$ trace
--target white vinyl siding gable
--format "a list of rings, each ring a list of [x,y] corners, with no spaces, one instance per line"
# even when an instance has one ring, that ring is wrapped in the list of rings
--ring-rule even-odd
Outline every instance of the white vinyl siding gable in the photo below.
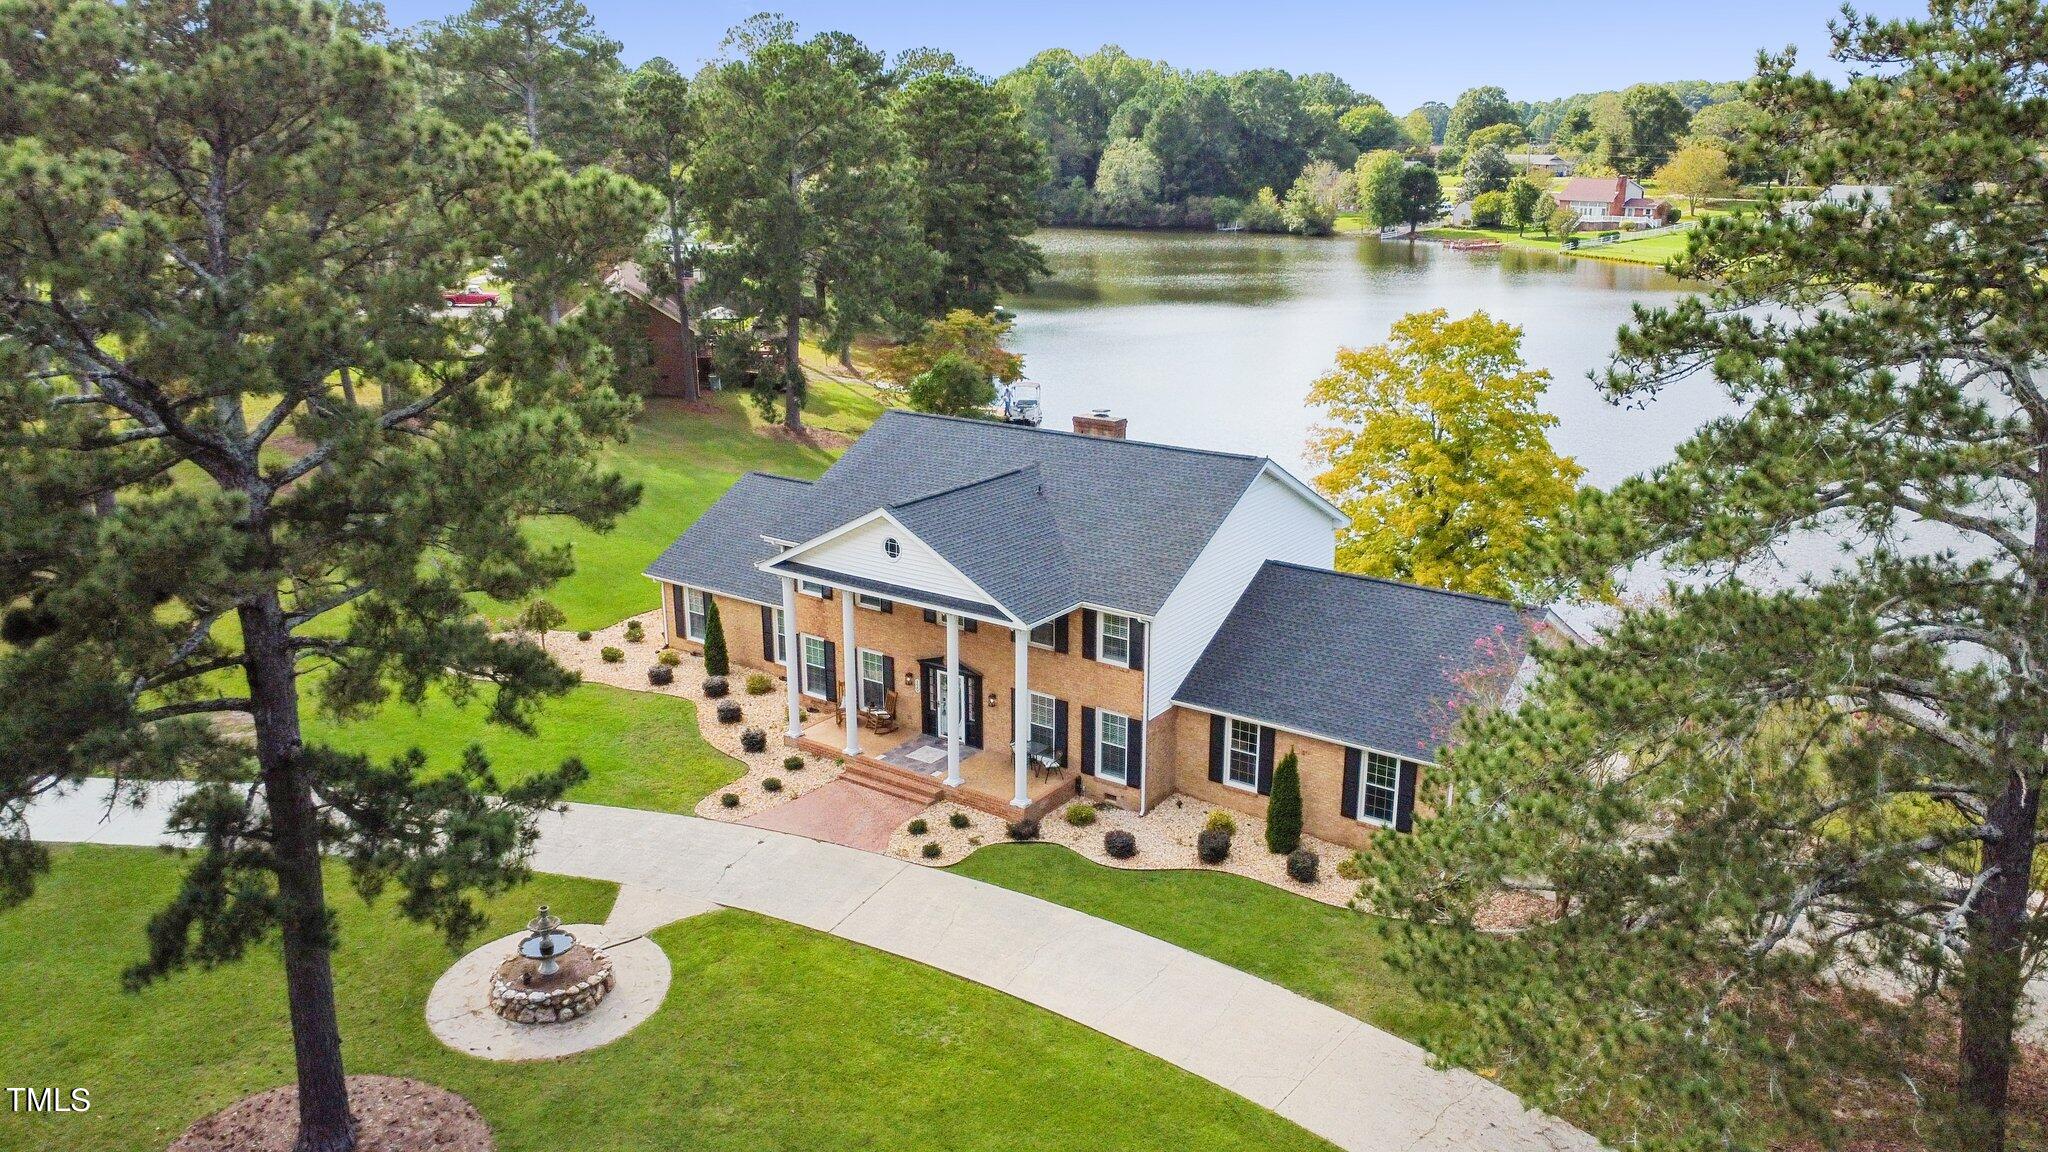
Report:
[[[987,602],[987,595],[953,569],[935,550],[887,518],[878,518],[838,536],[790,555],[791,561],[860,578],[892,584],[965,601]],[[885,542],[895,539],[898,553],[894,558],[887,554]]]
[[[1262,473],[1248,488],[1162,606],[1150,629],[1147,663],[1149,682],[1147,700],[1148,718],[1162,713],[1258,569],[1268,559],[1324,568],[1334,567],[1336,528],[1326,510],[1270,473]]]

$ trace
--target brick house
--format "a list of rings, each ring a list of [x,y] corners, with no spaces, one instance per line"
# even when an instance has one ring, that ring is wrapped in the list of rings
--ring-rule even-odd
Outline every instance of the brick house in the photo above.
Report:
[[[890,410],[816,482],[748,473],[646,570],[660,584],[670,646],[700,649],[713,602],[736,670],[771,674],[786,697],[789,741],[848,761],[848,778],[899,794],[952,798],[996,814],[1043,813],[1078,793],[1143,811],[1175,794],[1261,816],[1278,758],[1299,755],[1306,830],[1331,841],[1360,846],[1379,828],[1406,830],[1429,806],[1431,760],[1466,675],[1489,660],[1513,672],[1547,614],[1503,602],[1331,571],[1342,513],[1271,459],[1123,440],[1120,421],[1092,436]]]
[[[1644,228],[1660,226],[1669,220],[1670,207],[1666,201],[1647,197],[1640,183],[1623,176],[1609,177],[1574,177],[1553,197],[1557,203],[1577,215],[1583,228]]]

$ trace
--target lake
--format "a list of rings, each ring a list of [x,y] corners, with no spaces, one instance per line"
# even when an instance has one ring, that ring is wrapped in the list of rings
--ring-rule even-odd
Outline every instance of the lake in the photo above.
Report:
[[[1314,470],[1303,461],[1304,440],[1316,414],[1303,403],[1311,381],[1330,367],[1338,347],[1383,343],[1393,322],[1408,312],[1442,307],[1457,316],[1480,310],[1523,327],[1525,359],[1553,376],[1545,406],[1560,418],[1551,443],[1589,469],[1587,481],[1604,487],[1668,459],[1672,448],[1703,420],[1728,409],[1718,392],[1707,386],[1672,388],[1648,410],[1617,409],[1602,398],[1585,374],[1604,364],[1633,304],[1666,304],[1683,294],[1683,283],[1656,268],[1522,251],[1458,252],[1433,244],[1350,236],[1321,239],[1236,233],[1156,233],[1053,229],[1036,235],[1053,273],[1030,292],[1006,302],[1018,315],[1012,347],[1025,356],[1027,375],[1041,384],[1047,427],[1069,428],[1072,415],[1103,407],[1129,419],[1131,437],[1271,456],[1306,478]]]

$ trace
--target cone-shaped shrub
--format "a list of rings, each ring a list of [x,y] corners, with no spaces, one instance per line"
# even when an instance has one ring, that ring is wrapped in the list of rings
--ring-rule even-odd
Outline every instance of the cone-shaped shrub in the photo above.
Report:
[[[703,651],[703,657],[707,674],[724,677],[729,671],[729,659],[716,599],[706,595],[706,633]]]
[[[1289,854],[1299,847],[1302,827],[1302,805],[1297,754],[1290,750],[1274,768],[1266,822],[1265,834],[1268,850],[1276,854]]]

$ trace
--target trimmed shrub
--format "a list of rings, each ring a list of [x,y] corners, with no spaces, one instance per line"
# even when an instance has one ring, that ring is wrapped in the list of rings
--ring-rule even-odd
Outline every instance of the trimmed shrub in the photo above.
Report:
[[[587,642],[592,638],[593,633],[588,630],[580,630],[577,634],[577,640]]]
[[[938,859],[942,854],[943,850],[941,845],[935,841],[925,843],[922,849],[922,855],[928,859]]]
[[[729,673],[729,661],[728,652],[716,599],[706,596],[706,635],[703,647],[703,656],[707,673],[722,677]]]
[[[645,637],[644,627],[641,621],[637,618],[628,621],[624,631],[624,639],[629,642],[638,643],[644,641]]]
[[[1315,851],[1305,848],[1298,848],[1287,855],[1286,867],[1288,875],[1298,882],[1305,884],[1315,883],[1318,877],[1319,857]]]
[[[783,786],[783,782],[777,777],[766,777],[762,782],[762,787],[764,791],[771,793],[776,793],[782,790]]]
[[[1040,824],[1036,818],[1026,818],[1009,822],[1005,826],[1006,833],[1010,839],[1017,841],[1029,841],[1038,839],[1040,834]]]
[[[1299,848],[1302,828],[1302,803],[1297,753],[1291,749],[1274,768],[1265,827],[1265,839],[1268,850],[1276,854],[1289,854]]]
[[[729,683],[726,677],[713,675],[704,679],[701,684],[701,689],[704,696],[708,698],[715,699],[726,697],[730,690]]]
[[[1365,876],[1365,869],[1359,854],[1355,852],[1336,863],[1334,870],[1339,877],[1351,881],[1362,881]]]
[[[926,820],[920,817],[910,821],[907,827],[907,832],[914,836],[922,836],[928,833],[928,824]]]
[[[745,690],[750,695],[764,695],[773,689],[773,679],[765,673],[752,673],[745,679]]]
[[[758,728],[749,727],[742,732],[741,743],[743,751],[750,753],[759,753],[765,751],[767,744],[767,737],[765,732]],[[721,704],[721,719],[723,719],[724,706]],[[736,721],[738,710],[736,704],[734,709]]]
[[[965,829],[969,827],[971,822],[965,812],[954,811],[949,818],[949,824],[956,829]]]
[[[659,663],[672,668],[680,664],[681,654],[672,649],[664,649],[658,654],[657,659]]]
[[[1197,840],[1197,853],[1201,862],[1207,864],[1218,864],[1227,859],[1230,851],[1232,837],[1230,833],[1217,828],[1210,828],[1199,833]]]
[[[1071,825],[1077,827],[1085,827],[1093,824],[1097,818],[1097,811],[1093,806],[1081,801],[1074,801],[1063,809],[1063,818]]]
[[[793,772],[803,770],[807,763],[802,755],[791,755],[784,758],[783,764],[784,770]]]
[[[1125,830],[1112,830],[1104,833],[1104,850],[1107,855],[1116,859],[1129,859],[1137,854],[1137,844],[1133,834]]]
[[[674,677],[674,670],[669,666],[662,664],[657,664],[650,667],[647,674],[650,684],[657,686],[666,686],[672,684]]]
[[[740,722],[743,717],[742,710],[736,701],[726,700],[719,703],[716,707],[716,717],[720,723],[731,724]]]
[[[601,659],[606,663],[614,664],[622,662],[624,658],[623,650],[614,646],[606,646],[601,649]]]
[[[740,798],[736,793],[726,792],[721,795],[720,802],[723,807],[732,808],[739,806]]]
[[[1228,811],[1217,809],[1209,812],[1202,829],[1206,831],[1221,831],[1228,835],[1233,835],[1237,829],[1234,819]]]

